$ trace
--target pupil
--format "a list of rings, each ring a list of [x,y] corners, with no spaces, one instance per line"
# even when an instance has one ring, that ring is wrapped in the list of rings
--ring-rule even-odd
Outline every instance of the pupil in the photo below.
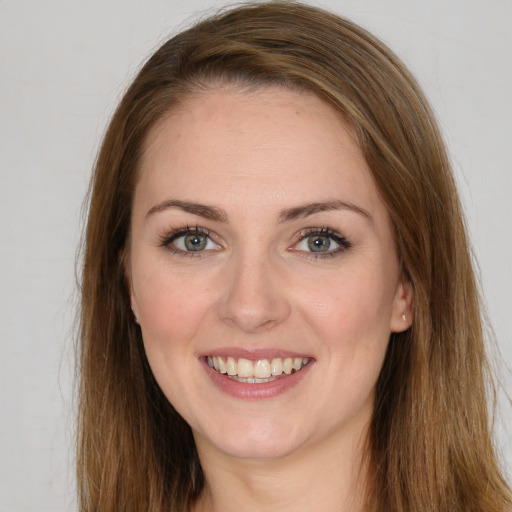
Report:
[[[330,246],[330,242],[329,237],[319,235],[313,236],[308,239],[308,245],[312,252],[324,252],[328,250]]]
[[[196,234],[192,235],[185,236],[185,245],[188,250],[193,251],[198,251],[204,249],[207,241],[205,236]]]

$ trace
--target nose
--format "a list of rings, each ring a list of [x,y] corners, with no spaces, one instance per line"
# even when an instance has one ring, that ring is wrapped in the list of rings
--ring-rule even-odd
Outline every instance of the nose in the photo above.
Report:
[[[289,317],[291,310],[290,304],[286,296],[286,291],[282,277],[277,264],[264,255],[258,256],[233,258],[227,272],[228,276],[225,282],[225,292],[218,304],[218,315],[222,321],[247,333],[255,333],[267,331],[281,324]]]

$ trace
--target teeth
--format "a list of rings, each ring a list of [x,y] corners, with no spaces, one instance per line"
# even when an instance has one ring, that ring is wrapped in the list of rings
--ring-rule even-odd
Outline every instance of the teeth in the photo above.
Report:
[[[301,369],[302,367],[302,358],[294,358],[292,366],[293,370],[297,371]]]
[[[289,375],[296,371],[300,370],[309,362],[309,358],[275,358],[270,361],[267,359],[261,359],[253,362],[253,361],[243,358],[236,359],[232,357],[208,356],[207,361],[208,365],[220,373],[226,374],[239,382],[255,383],[268,382],[274,380],[284,374]]]
[[[281,375],[283,371],[283,363],[281,358],[276,358],[272,360],[271,365],[271,371],[272,375],[276,376],[277,375]]]
[[[226,373],[231,376],[237,375],[237,364],[233,358],[232,357],[228,357],[226,363]],[[212,358],[215,359],[215,358],[216,357]]]
[[[254,375],[254,370],[253,363],[249,360],[241,358],[238,361],[238,367],[237,374],[239,377],[246,378],[253,377]]]
[[[271,370],[269,361],[265,359],[263,360],[259,360],[254,364],[254,368],[253,372],[255,378],[264,379],[268,379],[271,375]]]
[[[227,370],[226,365],[223,359],[219,357],[220,358],[215,358],[218,359],[219,369],[220,373],[225,374],[227,373]]]
[[[233,380],[240,382],[252,384],[264,383],[273,381],[277,379],[277,377],[263,378],[243,378],[236,376],[232,376],[234,377],[229,377]]]

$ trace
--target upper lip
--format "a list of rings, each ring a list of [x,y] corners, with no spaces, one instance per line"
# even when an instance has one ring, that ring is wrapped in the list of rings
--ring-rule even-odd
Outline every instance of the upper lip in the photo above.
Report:
[[[236,347],[225,347],[221,348],[217,348],[201,354],[200,357],[215,356],[224,356],[236,358],[242,358],[250,360],[257,360],[279,358],[312,358],[309,354],[305,353],[275,348],[267,348],[247,349]]]

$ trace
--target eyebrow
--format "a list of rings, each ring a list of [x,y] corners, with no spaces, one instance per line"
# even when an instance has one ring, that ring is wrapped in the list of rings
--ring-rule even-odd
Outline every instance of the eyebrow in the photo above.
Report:
[[[228,217],[226,213],[223,209],[216,207],[193,202],[183,201],[170,199],[162,202],[152,207],[146,214],[146,219],[152,215],[172,208],[177,208],[189,213],[212,220],[222,222],[228,222]]]
[[[278,223],[282,223],[310,216],[317,213],[338,210],[349,210],[361,215],[373,223],[373,219],[368,211],[351,203],[334,199],[333,201],[319,202],[312,203],[282,210],[278,217]],[[212,220],[225,223],[228,222],[228,215],[222,208],[193,202],[170,199],[162,202],[152,207],[146,214],[146,219],[155,214],[164,211],[168,209],[177,208],[189,213]]]
[[[361,215],[371,222],[373,223],[373,219],[368,211],[349,202],[338,200],[332,200],[334,201],[318,202],[282,210],[278,218],[279,223],[295,220],[299,218],[303,218],[317,213],[338,210],[349,210]]]

